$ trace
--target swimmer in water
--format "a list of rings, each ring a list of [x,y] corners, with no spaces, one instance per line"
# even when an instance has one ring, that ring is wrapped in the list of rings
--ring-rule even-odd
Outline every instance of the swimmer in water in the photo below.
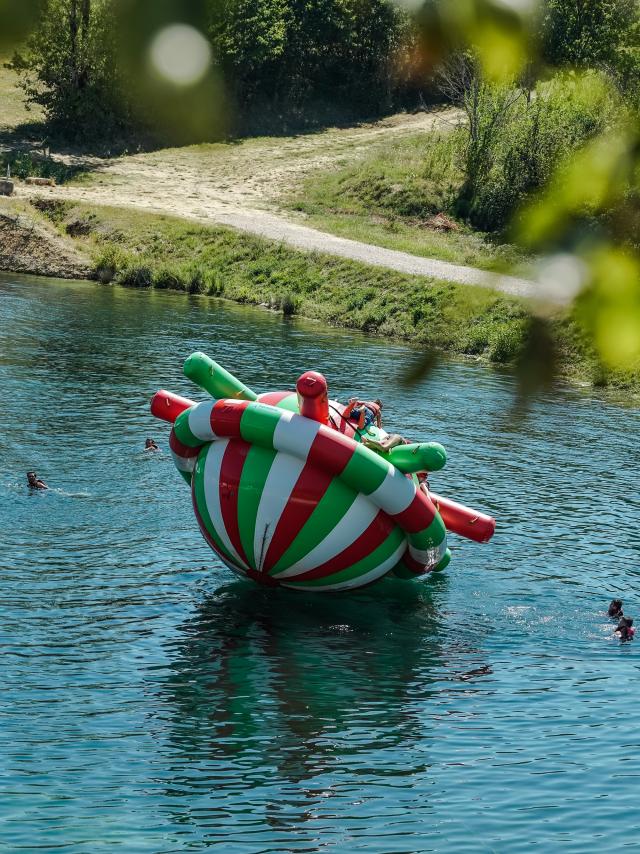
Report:
[[[35,471],[28,471],[27,474],[28,487],[31,489],[49,489],[45,482],[40,479]]]
[[[145,446],[144,451],[160,451],[159,447],[156,443],[152,438],[147,438],[145,442]]]
[[[608,610],[608,616],[611,618],[620,618],[623,614],[623,604],[622,600],[618,599],[613,599],[609,605]]]
[[[619,637],[621,641],[625,641],[632,640],[636,631],[633,627],[633,618],[621,616],[617,627],[616,628],[614,633]]]

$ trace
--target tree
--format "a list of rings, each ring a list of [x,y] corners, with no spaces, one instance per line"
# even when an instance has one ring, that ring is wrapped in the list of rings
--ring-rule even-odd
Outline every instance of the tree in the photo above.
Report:
[[[73,141],[79,141],[97,137],[108,137],[123,127],[127,120],[128,112],[118,74],[114,27],[109,0],[45,0],[38,25],[27,42],[26,55],[22,62],[25,72],[24,85],[29,100],[42,106],[52,130]]]
[[[601,65],[618,66],[624,51],[628,49],[637,37],[635,30],[638,22],[640,9],[637,0],[545,0],[542,13],[541,29],[544,58],[555,65],[576,65],[590,67]]]
[[[222,0],[211,4],[209,34],[230,92],[238,105],[273,87],[277,74],[277,67],[284,53],[290,14],[285,0]]]
[[[209,33],[227,86],[244,121],[264,129],[266,120],[273,126],[304,120],[311,123],[321,117],[334,118],[341,110],[353,116],[372,114],[390,109],[402,84],[394,77],[394,59],[411,35],[410,17],[390,0],[221,0],[212,0]]]

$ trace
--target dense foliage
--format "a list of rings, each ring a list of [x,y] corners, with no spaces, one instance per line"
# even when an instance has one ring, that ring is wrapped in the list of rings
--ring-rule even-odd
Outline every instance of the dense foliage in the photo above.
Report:
[[[639,17],[638,0],[543,0],[541,20],[541,32],[544,58],[556,65],[577,65],[586,66],[607,65],[613,68],[626,64],[628,54],[640,47],[637,28]]]
[[[408,15],[390,0],[201,0],[201,16],[195,16],[211,43],[214,71],[223,80],[221,94],[209,93],[212,103],[199,103],[197,110],[232,112],[231,127],[242,130],[280,131],[288,126],[377,115],[399,106],[409,87],[408,53],[412,36]],[[130,126],[134,113],[140,125],[152,123],[157,104],[148,102],[151,89],[142,78],[150,72],[144,49],[154,36],[145,30],[149,21],[141,14],[131,18],[123,14],[127,7],[116,0],[44,0],[40,21],[17,63],[25,73],[27,94],[32,101],[41,105],[52,128],[72,140],[111,137]],[[120,38],[118,26],[141,30]],[[179,3],[174,9],[178,22],[184,15]],[[166,91],[159,101],[173,93]]]
[[[374,229],[381,216],[397,232],[403,222],[422,229],[450,227],[449,245],[455,235],[466,232],[436,218],[443,213],[484,232],[503,232],[516,216],[521,206],[547,183],[559,165],[587,142],[616,121],[617,112],[621,109],[620,98],[604,76],[592,71],[583,76],[562,73],[526,89],[516,85],[491,84],[476,74],[458,81],[461,90],[449,93],[467,114],[465,122],[453,130],[428,134],[395,143],[393,147],[373,150],[356,163],[311,177],[293,204],[310,215],[340,214],[351,218],[369,214]],[[494,256],[496,247],[482,245],[483,260]],[[467,262],[482,267],[481,259],[472,257]]]
[[[219,4],[213,4],[209,30],[213,46],[243,125],[250,127],[280,127],[294,121],[301,123],[320,117],[353,117],[380,114],[398,105],[405,81],[394,76],[395,61],[407,47],[410,32],[407,15],[389,0],[224,0]]]
[[[459,79],[454,80],[456,71],[451,71],[446,78],[450,94],[465,110],[467,122],[461,136],[460,153],[463,165],[464,181],[453,203],[453,211],[485,232],[503,229],[526,199],[546,184],[560,163],[586,142],[607,128],[614,120],[620,104],[613,87],[598,73],[558,75],[550,80],[528,85],[488,83],[474,67],[469,72],[458,71]],[[469,69],[464,58],[453,64]]]

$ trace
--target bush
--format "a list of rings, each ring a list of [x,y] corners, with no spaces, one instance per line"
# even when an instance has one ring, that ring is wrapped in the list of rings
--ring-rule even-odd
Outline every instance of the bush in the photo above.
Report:
[[[148,288],[153,286],[153,272],[149,266],[131,263],[118,273],[116,279],[118,283],[127,286],[141,288]]]
[[[216,272],[212,272],[208,277],[208,281],[206,293],[213,296],[220,296],[224,294],[225,290],[224,282],[221,275]]]
[[[207,272],[203,267],[196,265],[186,267],[184,272],[184,276],[186,283],[186,289],[191,294],[203,294],[208,292],[209,284]]]
[[[476,227],[486,231],[502,230],[524,200],[544,185],[560,163],[584,143],[602,131],[613,118],[619,101],[602,75],[591,72],[581,77],[572,74],[560,75],[548,82],[540,83],[533,90],[511,87],[498,87],[474,78],[465,96],[469,123],[461,152],[466,180],[455,204],[455,211]]]
[[[282,314],[286,317],[293,316],[297,312],[299,305],[299,301],[290,294],[286,293],[283,297],[281,302],[281,306]]]
[[[186,283],[180,272],[172,267],[166,265],[162,265],[153,272],[152,279],[153,288],[157,289],[186,290]]]
[[[94,266],[94,274],[98,281],[106,284],[112,282],[116,277],[119,271],[127,267],[129,263],[127,256],[119,247],[109,245],[98,257]]]
[[[57,184],[62,184],[70,179],[79,171],[79,167],[70,167],[47,156],[41,156],[28,152],[11,150],[0,154],[0,174],[4,176],[9,166],[12,176],[24,179],[28,177],[34,177],[53,178]]]
[[[24,55],[15,56],[14,67],[23,73],[23,85],[29,101],[42,107],[52,132],[73,141],[103,140],[121,131],[131,121],[125,94],[127,89],[120,77],[117,60],[118,43],[113,12],[114,4],[105,0],[43,0],[37,26],[27,42]]]
[[[518,324],[514,323],[510,325],[500,325],[492,329],[489,338],[488,356],[490,361],[494,363],[504,364],[513,362],[521,352],[524,346],[525,334],[524,324],[522,322]]]

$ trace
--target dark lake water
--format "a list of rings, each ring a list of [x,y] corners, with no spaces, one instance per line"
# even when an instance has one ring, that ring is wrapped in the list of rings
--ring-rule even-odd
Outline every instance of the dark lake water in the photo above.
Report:
[[[638,478],[640,415],[566,389],[534,400],[528,424],[511,424],[512,377],[467,363],[441,363],[427,381],[406,391],[397,380],[411,353],[403,348],[205,299],[7,276],[0,278],[0,665],[0,848],[7,851],[134,852],[232,851],[237,852],[605,852],[640,849],[640,707],[638,695],[640,641],[617,643],[604,610],[615,595],[640,619],[640,551]],[[453,562],[442,576],[424,583],[387,582],[358,593],[334,597],[267,591],[233,579],[200,538],[186,487],[174,469],[167,448],[168,429],[148,414],[148,398],[159,386],[198,398],[180,372],[183,359],[201,348],[258,391],[290,387],[305,368],[324,371],[335,397],[380,393],[389,426],[420,440],[440,440],[449,452],[449,467],[431,478],[434,490],[495,513],[500,525],[492,544],[481,546],[452,538]],[[24,472],[35,467],[53,489],[29,495]],[[148,456],[141,449],[148,434],[159,440],[164,453]]]

